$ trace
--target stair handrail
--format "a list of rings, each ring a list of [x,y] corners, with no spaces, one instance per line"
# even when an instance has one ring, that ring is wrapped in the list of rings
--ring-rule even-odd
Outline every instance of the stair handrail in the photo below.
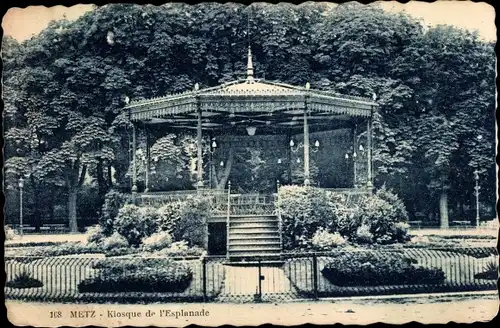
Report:
[[[276,211],[278,219],[279,241],[280,239],[280,253],[282,252],[283,248],[282,229],[282,221],[281,214],[279,206],[280,190],[281,185],[279,180],[277,180],[277,189],[276,200],[277,204],[276,205]]]
[[[229,259],[229,246],[230,224],[230,220],[231,192],[231,183],[232,182],[228,181],[227,198],[227,206],[226,225],[226,259]]]

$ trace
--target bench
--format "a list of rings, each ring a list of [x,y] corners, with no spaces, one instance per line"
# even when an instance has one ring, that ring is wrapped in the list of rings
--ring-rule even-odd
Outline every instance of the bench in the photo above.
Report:
[[[409,225],[412,227],[416,227],[421,228],[422,224],[422,221],[420,220],[411,220],[413,221],[408,221]]]
[[[55,233],[68,232],[69,228],[64,224],[45,224],[41,226],[39,232],[42,233]],[[23,225],[23,233],[36,233],[36,229],[34,226],[30,225]],[[19,223],[14,225],[10,225],[11,227],[19,233],[20,231],[20,227]]]
[[[49,233],[68,232],[69,230],[69,228],[65,225],[67,224],[45,224],[40,228],[41,230]]]
[[[454,221],[450,222],[454,225],[461,226],[467,226],[471,225],[471,221],[467,221],[459,220],[458,221]]]

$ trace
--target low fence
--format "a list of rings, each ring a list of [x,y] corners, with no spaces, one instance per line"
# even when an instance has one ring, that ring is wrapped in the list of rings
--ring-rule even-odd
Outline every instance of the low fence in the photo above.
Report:
[[[367,250],[340,250],[335,252],[282,254],[280,259],[262,257],[245,262],[231,263],[220,257],[208,257],[179,261],[190,268],[193,276],[188,283],[179,289],[166,292],[126,291],[109,293],[104,290],[85,291],[78,287],[86,279],[98,277],[108,279],[96,265],[101,259],[97,255],[37,258],[29,257],[9,257],[5,259],[7,277],[6,298],[76,302],[159,302],[191,301],[250,302],[283,301],[296,299],[362,295],[387,295],[417,293],[486,290],[496,290],[498,275],[498,255],[495,247],[465,247],[461,248],[406,248]],[[14,282],[21,276],[29,277],[35,281],[12,287]]]
[[[184,265],[188,267],[192,276],[187,285],[180,288],[174,288],[173,292],[124,291],[110,292],[105,290],[105,282],[113,279],[98,264],[105,258],[96,254],[90,254],[82,258],[73,256],[59,257],[5,257],[6,279],[6,285],[4,289],[6,298],[18,299],[52,301],[73,302],[104,302],[115,301],[127,303],[154,301],[205,301],[212,300],[220,293],[224,279],[224,267],[222,263],[222,258],[211,257],[209,265],[207,259],[192,259],[178,260]],[[154,276],[161,271],[161,266],[149,271],[150,275]],[[91,288],[84,286],[87,281],[98,281]],[[115,257],[116,260],[125,260],[134,259],[133,257]],[[121,287],[118,282],[111,283],[118,291]],[[123,278],[130,274],[125,272]],[[154,287],[155,281],[150,286]],[[93,288],[96,291],[88,291]],[[16,283],[18,287],[13,287]]]

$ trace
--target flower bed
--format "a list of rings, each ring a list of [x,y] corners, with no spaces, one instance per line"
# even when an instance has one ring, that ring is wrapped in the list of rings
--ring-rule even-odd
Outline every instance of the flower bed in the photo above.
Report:
[[[400,254],[394,252],[390,253],[368,252],[352,252],[350,253],[345,253],[330,259],[321,272],[326,279],[337,286],[365,286],[415,284],[440,284],[444,282],[445,277],[444,273],[441,269],[429,268],[414,265],[415,261],[407,258]]]
[[[191,269],[186,265],[166,259],[155,258],[157,259],[138,258],[128,259],[116,258],[112,259],[108,258],[94,264],[93,268],[102,270],[100,275],[95,277],[84,280],[78,284],[78,288],[79,292],[97,292],[101,293],[114,292],[182,292],[190,285],[193,275]]]
[[[139,248],[131,247],[119,247],[121,248],[117,248],[106,250],[105,252],[105,256],[107,257],[111,257],[129,255],[139,254],[143,251]]]
[[[99,254],[104,251],[98,245],[90,243],[89,244],[81,243],[68,242],[50,246],[38,247],[23,247],[9,248],[9,254],[6,250],[6,255],[14,256],[22,256],[27,258],[31,257],[35,258],[52,257],[80,254]]]
[[[124,247],[107,250],[105,252],[106,257],[114,257],[121,256],[130,255],[134,257],[154,257],[177,258],[198,258],[207,253],[203,248],[195,246],[189,247],[185,241],[171,243],[170,247],[163,248],[159,250],[152,250],[134,247]]]

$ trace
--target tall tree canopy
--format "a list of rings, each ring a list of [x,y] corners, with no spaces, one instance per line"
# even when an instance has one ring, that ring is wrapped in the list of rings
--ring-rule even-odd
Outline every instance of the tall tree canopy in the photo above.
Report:
[[[20,44],[6,36],[3,41],[5,128],[6,185],[16,189],[18,177],[28,174],[31,204],[42,203],[34,197],[53,195],[48,203],[55,204],[65,197],[70,227],[76,229],[77,194],[86,180],[94,183],[101,197],[111,187],[129,188],[129,122],[122,109],[125,96],[134,99],[146,98],[191,89],[195,83],[211,86],[243,76],[247,43],[251,41],[257,77],[300,85],[308,81],[317,88],[370,97],[375,93],[381,106],[374,123],[376,138],[375,160],[378,184],[385,182],[398,190],[409,205],[416,204],[412,212],[427,212],[432,216],[440,207],[443,226],[447,224],[449,202],[458,216],[474,203],[471,195],[463,190],[472,190],[473,170],[480,169],[484,194],[494,202],[495,174],[494,154],[495,64],[494,45],[480,40],[477,34],[448,26],[426,27],[408,15],[387,13],[375,5],[346,4],[334,7],[319,3],[308,3],[298,6],[287,4],[274,5],[259,3],[251,5],[207,3],[192,6],[176,3],[160,6],[112,4],[97,8],[74,21],[63,20],[52,23],[37,36]],[[193,160],[187,153],[171,151],[162,165],[171,166],[180,159]],[[152,151],[161,150],[168,144],[185,144],[160,136]],[[41,216],[36,205],[32,215]],[[420,204],[413,199],[417,197],[424,199]]]

